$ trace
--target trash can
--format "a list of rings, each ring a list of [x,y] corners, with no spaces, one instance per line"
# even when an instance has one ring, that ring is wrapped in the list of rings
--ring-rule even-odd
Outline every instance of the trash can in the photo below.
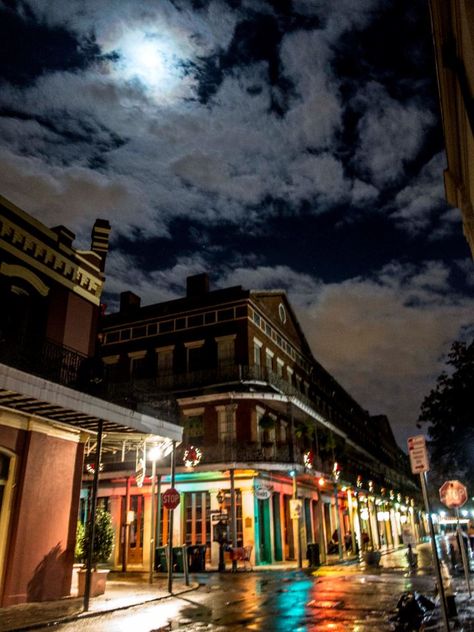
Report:
[[[187,547],[188,561],[188,565],[189,571],[194,572],[200,572],[205,571],[205,567],[206,545],[190,545]]]
[[[184,572],[183,547],[173,547],[172,552],[173,550],[173,570],[177,572]]]
[[[310,543],[307,547],[307,557],[310,567],[320,566],[320,549],[318,543]]]
[[[165,546],[155,548],[155,559],[154,570],[158,572],[168,572],[167,559],[167,547]]]

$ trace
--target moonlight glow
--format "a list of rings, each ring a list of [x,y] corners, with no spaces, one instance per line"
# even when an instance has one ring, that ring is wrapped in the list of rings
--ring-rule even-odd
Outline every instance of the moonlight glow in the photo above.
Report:
[[[134,31],[123,34],[119,40],[114,43],[113,50],[119,57],[118,61],[113,63],[113,73],[116,81],[134,82],[138,81],[146,91],[156,95],[169,96],[179,85],[181,78],[181,74],[179,66],[180,56],[172,39],[161,34],[138,31]]]

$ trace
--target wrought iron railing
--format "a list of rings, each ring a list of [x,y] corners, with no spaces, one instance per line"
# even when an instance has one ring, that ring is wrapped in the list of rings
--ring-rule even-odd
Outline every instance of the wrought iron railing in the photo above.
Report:
[[[244,463],[259,463],[257,462],[291,464],[303,462],[303,450],[299,445],[288,443],[284,444],[274,443],[246,442],[228,441],[200,447],[202,454],[202,464],[207,463],[231,463],[235,462]],[[184,453],[188,446],[182,445],[177,452],[177,460],[178,464],[182,464]]]
[[[308,406],[314,406],[312,400],[304,393],[282,377],[264,366],[229,365],[213,369],[161,375],[146,380],[142,378],[135,379],[135,383],[147,381],[152,381],[154,388],[158,391],[166,392],[171,391],[189,390],[202,387],[238,383],[247,383],[251,382],[269,385],[274,389],[288,396],[297,398]]]
[[[33,339],[26,340],[19,339],[12,341],[4,340],[0,342],[0,362],[7,365],[60,384],[76,388],[80,387],[81,377],[85,375],[88,358],[74,350],[64,346],[59,345],[48,339],[37,340]]]

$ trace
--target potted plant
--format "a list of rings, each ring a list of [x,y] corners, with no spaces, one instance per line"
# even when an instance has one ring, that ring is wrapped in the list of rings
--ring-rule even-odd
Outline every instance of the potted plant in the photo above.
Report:
[[[110,571],[107,569],[98,569],[97,564],[104,563],[108,561],[112,551],[114,540],[114,531],[111,518],[110,513],[101,507],[98,507],[96,512],[94,540],[92,550],[91,596],[95,596],[105,593],[105,588],[107,575]],[[76,550],[78,558],[84,565],[87,563],[90,549],[90,532],[87,526],[82,532],[78,531],[79,536],[76,545]],[[79,596],[83,596],[85,591],[86,568],[84,567],[78,573]]]

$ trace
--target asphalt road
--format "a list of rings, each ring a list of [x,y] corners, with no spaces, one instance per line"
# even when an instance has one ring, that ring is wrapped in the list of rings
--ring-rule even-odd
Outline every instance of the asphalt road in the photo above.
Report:
[[[242,630],[272,632],[382,632],[395,629],[390,619],[400,595],[406,590],[416,590],[433,598],[434,578],[421,569],[413,575],[407,572],[402,554],[397,557],[385,558],[383,569],[368,571],[356,564],[320,568],[316,573],[292,571],[240,572],[236,574],[211,573],[195,576],[202,585],[196,591],[154,603],[57,626],[54,629],[63,632],[166,632],[174,630],[189,632]]]

